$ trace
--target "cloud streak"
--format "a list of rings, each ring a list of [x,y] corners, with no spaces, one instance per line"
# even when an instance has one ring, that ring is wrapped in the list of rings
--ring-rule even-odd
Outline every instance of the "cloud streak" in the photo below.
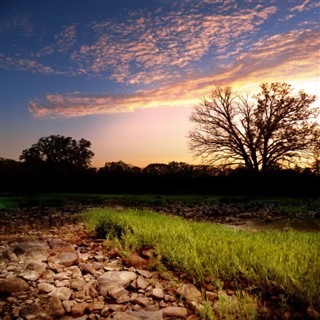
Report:
[[[173,85],[164,86],[159,89],[139,91],[133,94],[117,95],[110,95],[106,94],[100,95],[69,94],[65,95],[47,95],[41,100],[36,100],[29,103],[29,111],[36,117],[77,117],[90,115],[129,112],[144,108],[167,107],[189,107],[197,103],[200,97],[209,92],[214,84],[235,85],[241,88],[253,82],[258,85],[266,81],[289,81],[301,79],[319,79],[319,69],[314,63],[320,59],[319,50],[320,31],[306,30],[301,30],[271,36],[256,43],[249,52],[239,55],[238,59],[228,68],[216,74],[180,81]]]
[[[62,75],[65,73],[52,69],[50,66],[44,65],[34,60],[15,57],[6,56],[5,54],[0,53],[0,62],[3,68],[8,69],[14,69],[20,71],[29,71],[33,73],[39,73],[45,75],[51,75],[53,74],[58,75]]]

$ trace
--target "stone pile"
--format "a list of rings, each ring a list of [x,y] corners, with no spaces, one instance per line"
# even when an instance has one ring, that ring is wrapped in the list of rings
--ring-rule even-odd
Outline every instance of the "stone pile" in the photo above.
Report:
[[[81,236],[70,239],[72,243],[62,240],[59,236],[67,235],[67,229],[74,228],[75,233],[80,232],[75,224],[59,228],[60,234],[56,234],[52,231],[37,238],[37,234],[8,238],[0,242],[0,318],[5,320],[14,319],[63,319],[81,319],[146,320],[179,319],[199,319],[195,314],[200,305],[201,293],[194,285],[184,283],[169,273],[152,272],[146,269],[142,269],[144,258],[134,255],[124,258],[118,249],[107,250],[100,239],[85,239]]]
[[[63,209],[55,210],[54,208],[46,207],[39,208],[35,207],[29,208],[17,208],[13,210],[7,210],[9,211],[2,210],[1,214],[0,235],[8,234],[12,234],[13,231],[16,234],[23,234],[31,231],[40,230],[46,229],[54,227],[60,227],[67,224],[76,224],[79,220],[79,210],[76,208]]]

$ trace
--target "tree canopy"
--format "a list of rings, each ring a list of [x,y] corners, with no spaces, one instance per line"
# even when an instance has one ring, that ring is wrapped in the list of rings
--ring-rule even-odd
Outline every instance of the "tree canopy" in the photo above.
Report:
[[[82,138],[78,141],[69,137],[65,137],[61,135],[52,135],[40,138],[37,143],[33,144],[30,148],[23,150],[19,159],[31,165],[48,165],[52,167],[57,167],[67,169],[75,168],[80,169],[85,169],[89,167],[94,153],[90,149],[92,143]]]
[[[254,96],[255,103],[248,98],[234,94],[231,87],[218,87],[214,88],[209,98],[203,98],[201,102],[195,106],[190,118],[195,125],[194,129],[189,133],[189,147],[196,157],[201,157],[205,161],[227,167],[244,167],[253,171],[266,171],[276,167],[288,167],[308,162],[319,142],[319,125],[316,120],[320,109],[311,106],[316,99],[315,95],[308,95],[303,90],[294,95],[291,85],[284,83],[265,83],[261,86],[261,92]]]

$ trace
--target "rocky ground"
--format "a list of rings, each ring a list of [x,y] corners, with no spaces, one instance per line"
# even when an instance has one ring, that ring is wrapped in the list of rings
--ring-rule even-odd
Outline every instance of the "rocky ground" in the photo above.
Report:
[[[152,259],[152,249],[141,250],[139,253],[125,254],[118,249],[105,244],[104,239],[99,239],[96,234],[88,233],[76,210],[58,211],[47,208],[20,208],[20,209],[1,212],[0,238],[0,319],[8,320],[13,319],[84,319],[143,320],[180,319],[197,320],[209,304],[216,315],[225,313],[221,319],[253,319],[248,316],[256,314],[255,318],[266,319],[305,319],[306,314],[288,309],[280,310],[277,296],[270,297],[270,301],[259,301],[247,291],[250,301],[244,308],[232,286],[223,290],[214,287],[209,282],[201,287],[196,286],[195,279],[189,279],[183,274],[167,270],[163,271],[155,270]],[[318,315],[309,310],[308,317],[316,319]],[[186,209],[182,212],[190,212]]]

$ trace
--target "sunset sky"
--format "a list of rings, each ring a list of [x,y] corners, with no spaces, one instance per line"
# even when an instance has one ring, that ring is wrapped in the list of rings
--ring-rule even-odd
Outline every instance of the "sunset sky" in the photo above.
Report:
[[[0,4],[1,64],[0,157],[18,160],[22,150],[28,148],[41,137],[58,134],[78,139],[84,138],[92,142],[92,150],[95,154],[91,165],[101,167],[107,162],[121,160],[130,164],[142,167],[150,163],[177,161],[197,164],[188,148],[187,134],[192,128],[189,118],[193,106],[216,85],[230,85],[238,92],[255,93],[263,82],[288,82],[296,89],[304,89],[307,93],[316,94],[320,99],[320,2],[316,0],[94,0],[36,0],[32,1],[2,0]]]

